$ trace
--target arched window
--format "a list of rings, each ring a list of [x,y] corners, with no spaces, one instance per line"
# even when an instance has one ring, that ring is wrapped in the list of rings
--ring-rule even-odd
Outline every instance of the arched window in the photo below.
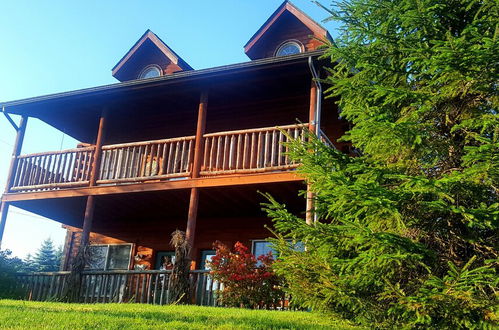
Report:
[[[276,51],[275,56],[284,56],[296,54],[301,53],[303,49],[302,45],[299,42],[295,41],[287,41],[280,45]]]
[[[152,64],[154,65],[150,65],[143,69],[139,75],[139,79],[144,79],[158,77],[162,75],[162,72],[159,66]]]

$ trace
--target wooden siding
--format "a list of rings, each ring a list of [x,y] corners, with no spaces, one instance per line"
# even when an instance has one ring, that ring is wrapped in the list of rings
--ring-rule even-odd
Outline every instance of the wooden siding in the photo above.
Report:
[[[259,40],[253,46],[247,53],[252,60],[275,56],[275,53],[278,47],[284,42],[290,40],[298,41],[305,47],[304,51],[310,51],[315,50],[324,43],[316,39],[323,39],[324,35],[317,35],[297,18],[297,17],[287,11],[282,14],[279,20],[275,22]]]

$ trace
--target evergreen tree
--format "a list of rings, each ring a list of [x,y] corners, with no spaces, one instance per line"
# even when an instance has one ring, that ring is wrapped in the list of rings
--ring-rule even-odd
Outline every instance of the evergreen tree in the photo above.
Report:
[[[0,299],[14,299],[19,298],[22,294],[21,290],[16,289],[17,280],[15,275],[18,272],[22,271],[24,265],[22,260],[16,257],[12,257],[12,252],[9,250],[0,250]]]
[[[59,270],[60,259],[51,239],[52,238],[48,238],[42,242],[41,246],[37,252],[34,257],[34,264],[36,265],[37,271],[44,272],[48,272],[55,271]]]
[[[354,124],[343,138],[359,151],[360,157],[351,157],[329,148],[311,135],[311,142],[294,141],[290,145],[290,157],[303,164],[299,169],[315,194],[315,208],[320,220],[308,227],[300,216],[289,213],[285,207],[271,198],[265,209],[273,219],[280,239],[275,242],[281,259],[273,268],[287,278],[294,301],[306,307],[335,312],[361,323],[380,326],[440,327],[445,328],[473,328],[497,325],[499,235],[499,5],[498,1],[454,0],[350,0],[335,4],[330,11],[332,18],[343,24],[335,45],[327,48],[325,57],[331,59],[327,95],[338,98],[342,117]],[[307,248],[304,252],[294,251],[283,238],[303,241]]]
[[[37,264],[36,263],[32,255],[30,254],[29,254],[24,258],[23,263],[23,267],[22,271],[25,272],[34,272],[38,270]]]

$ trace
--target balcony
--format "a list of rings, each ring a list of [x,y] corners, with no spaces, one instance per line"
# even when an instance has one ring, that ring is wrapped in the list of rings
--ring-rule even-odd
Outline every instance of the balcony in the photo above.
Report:
[[[224,175],[290,171],[298,166],[289,159],[285,143],[292,138],[304,138],[304,132],[309,124],[296,124],[283,126],[212,133],[203,135],[204,146],[201,151],[201,160],[200,177],[210,177]],[[176,138],[109,145],[104,145],[101,150],[101,159],[96,178],[96,186],[102,186],[187,179],[191,177],[193,165],[195,139],[194,135]],[[17,157],[13,173],[12,183],[8,190],[12,193],[57,190],[79,187],[89,187],[92,170],[92,164],[96,155],[96,146],[92,146],[60,151],[21,155]],[[321,134],[326,141],[325,135]]]

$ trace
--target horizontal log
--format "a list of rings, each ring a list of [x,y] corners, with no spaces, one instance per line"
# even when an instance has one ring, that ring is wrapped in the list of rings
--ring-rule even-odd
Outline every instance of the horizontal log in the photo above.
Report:
[[[90,181],[85,181],[67,182],[57,183],[43,184],[27,186],[19,186],[13,187],[9,190],[13,191],[32,190],[47,189],[51,188],[52,189],[62,188],[79,187],[88,186]]]
[[[294,169],[298,167],[298,164],[290,164],[288,165],[284,165],[269,167],[256,168],[248,169],[240,169],[211,171],[201,171],[200,175],[205,176],[210,176],[224,174],[244,174],[259,173],[279,171],[288,170]]]
[[[133,183],[156,180],[167,179],[182,177],[188,177],[190,176],[190,172],[184,172],[180,173],[176,173],[161,175],[149,176],[135,177],[127,178],[113,179],[97,180],[97,184],[103,184],[124,183],[128,183],[126,182]]]
[[[95,147],[84,147],[82,148],[76,148],[63,150],[57,151],[52,151],[35,153],[22,155],[18,156],[17,158],[21,159],[22,158],[26,158],[39,156],[52,155],[69,153],[73,153],[90,151],[94,151]]]
[[[205,138],[212,137],[223,136],[239,134],[251,133],[264,132],[279,130],[283,129],[283,130],[287,129],[300,128],[306,127],[309,125],[307,123],[303,124],[297,124],[289,125],[277,126],[261,128],[239,130],[211,133],[203,135]]]
[[[296,171],[280,171],[278,172],[273,172],[253,174],[224,175],[191,179],[162,181],[156,182],[149,182],[138,184],[111,185],[91,187],[75,188],[59,190],[13,193],[7,193],[2,196],[2,201],[9,202],[54,198],[73,197],[93,195],[100,195],[141,192],[152,191],[186,189],[194,188],[215,187],[267,183],[286,182],[303,181],[304,179],[297,174]]]
[[[144,141],[136,142],[124,143],[120,144],[106,145],[101,148],[104,150],[108,150],[127,147],[141,146],[145,146],[157,144],[161,144],[172,143],[182,141],[194,140],[196,136],[187,136],[185,137],[171,138],[167,139],[157,140]]]

